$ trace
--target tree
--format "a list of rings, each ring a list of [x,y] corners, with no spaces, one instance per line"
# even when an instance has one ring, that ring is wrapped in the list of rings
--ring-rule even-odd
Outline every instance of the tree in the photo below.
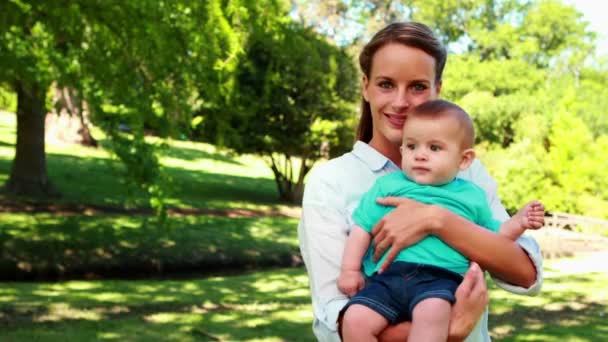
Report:
[[[264,156],[273,172],[281,200],[297,203],[302,197],[304,178],[314,162],[327,153],[334,155],[343,151],[346,146],[350,146],[353,140],[355,108],[353,104],[357,94],[358,79],[351,57],[308,29],[286,20],[269,27],[259,27],[253,30],[245,47],[245,58],[241,59],[237,74],[237,90],[231,106],[239,115],[233,114],[228,122],[234,133],[228,138],[224,137],[224,143],[241,153],[256,153]],[[219,131],[208,122],[203,122],[209,134]]]
[[[188,121],[193,97],[175,95],[191,93],[198,81],[209,79],[222,79],[217,85],[219,89],[230,83],[231,66],[235,64],[240,51],[238,37],[226,20],[226,12],[236,21],[242,18],[241,1],[143,1],[127,2],[112,0],[53,2],[16,0],[0,2],[0,61],[0,82],[10,85],[17,95],[17,137],[16,152],[6,190],[21,195],[44,196],[57,193],[47,176],[44,143],[44,117],[47,112],[46,95],[52,82],[57,82],[58,86],[74,89],[89,106],[93,120],[104,128],[114,143],[116,154],[131,170],[128,174],[142,176],[136,181],[142,189],[152,189],[158,173],[132,170],[144,167],[159,167],[153,152],[147,152],[151,147],[143,142],[143,112],[172,118],[169,122]],[[128,123],[134,133],[129,136],[120,134],[116,128],[119,123]],[[210,24],[206,33],[210,41],[200,41],[199,28]],[[154,159],[149,163],[140,163],[142,156]],[[130,144],[136,148],[120,148],[120,144]]]

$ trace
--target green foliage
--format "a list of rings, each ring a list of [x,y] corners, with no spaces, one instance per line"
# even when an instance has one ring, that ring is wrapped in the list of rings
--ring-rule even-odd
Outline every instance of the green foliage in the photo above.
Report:
[[[330,45],[311,32],[292,24],[285,24],[270,32],[259,32],[250,38],[247,57],[243,62],[239,75],[240,106],[244,113],[241,124],[237,128],[241,140],[236,146],[240,151],[268,153],[279,152],[287,155],[316,158],[322,140],[311,140],[310,128],[317,121],[317,128],[322,121],[332,120],[336,126],[344,119],[349,117],[357,87],[356,72],[349,57],[345,53]],[[326,138],[319,136],[324,130],[316,130],[316,138]]]
[[[144,141],[143,130],[147,123],[164,135],[183,135],[175,132],[177,128],[189,127],[191,110],[201,103],[217,103],[229,94],[234,85],[234,74],[242,44],[240,30],[247,31],[248,14],[245,6],[255,6],[252,2],[211,0],[202,2],[185,0],[171,2],[141,1],[125,3],[121,1],[75,1],[67,3],[28,1],[8,1],[0,5],[2,15],[0,43],[0,82],[15,87],[47,90],[52,81],[76,90],[88,106],[94,122],[105,128],[117,156],[127,167],[128,183],[144,182],[138,185],[149,193],[151,207],[162,208],[164,183],[153,148]],[[114,133],[119,124],[127,124],[133,135],[127,140]],[[106,112],[106,108],[119,108],[121,113],[110,112]],[[195,93],[196,88],[210,91]]]
[[[357,75],[351,59],[345,52],[333,46],[312,31],[286,20],[277,20],[271,28],[255,26],[245,46],[246,57],[241,59],[237,75],[238,88],[231,103],[234,112],[222,120],[224,126],[209,116],[202,119],[201,126],[207,137],[243,153],[256,153],[266,156],[275,175],[281,198],[288,201],[297,202],[301,196],[304,177],[315,161],[322,157],[322,146],[328,146],[331,156],[342,152],[352,144],[354,103],[357,92]]]
[[[470,55],[449,56],[444,75],[444,85],[442,91],[443,96],[450,99],[459,99],[472,92],[487,92],[494,96],[500,96],[518,93],[531,93],[543,87],[546,79],[546,71],[537,68],[524,61],[516,59],[502,60],[486,60],[480,61],[478,57]]]
[[[2,110],[10,112],[16,112],[17,106],[17,97],[15,93],[6,88],[7,87],[0,86],[0,110]]]

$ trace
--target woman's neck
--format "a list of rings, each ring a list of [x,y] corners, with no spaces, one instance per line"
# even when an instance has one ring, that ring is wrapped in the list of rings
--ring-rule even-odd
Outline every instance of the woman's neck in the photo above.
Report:
[[[395,165],[400,166],[401,162],[401,154],[398,146],[396,146],[389,141],[385,137],[378,138],[376,134],[367,145],[375,149],[386,157],[394,163]]]

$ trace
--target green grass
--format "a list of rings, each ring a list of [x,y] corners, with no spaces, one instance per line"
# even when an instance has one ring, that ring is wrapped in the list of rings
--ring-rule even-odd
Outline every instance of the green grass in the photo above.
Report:
[[[233,218],[206,216],[171,217],[166,231],[145,223],[145,218],[136,216],[61,216],[49,214],[0,214],[0,240],[2,247],[0,253],[0,278],[44,276],[82,276],[88,274],[116,275],[145,274],[156,274],[174,271],[203,271],[223,267],[244,267],[291,264],[293,256],[298,254],[296,231],[297,219],[270,216]]]
[[[266,209],[280,207],[276,187],[272,173],[263,160],[252,155],[234,156],[209,144],[177,141],[169,141],[169,147],[160,151],[161,163],[172,181],[168,190],[167,202],[168,206],[199,208],[212,208],[216,209],[233,208]],[[46,142],[48,176],[62,194],[62,198],[52,199],[54,203],[69,203],[123,206],[132,201],[132,205],[143,206],[147,203],[143,193],[129,194],[119,175],[122,168],[120,163],[112,159],[107,151],[101,148],[96,149],[75,145],[69,145]],[[0,184],[4,183],[8,178],[14,153],[16,119],[14,114],[0,112]],[[95,130],[95,136],[104,145],[104,136],[99,130]]]
[[[302,341],[313,340],[310,328],[311,315],[307,287],[307,279],[301,268],[263,272],[231,277],[214,277],[196,280],[118,281],[76,281],[60,283],[3,283],[0,289],[0,320],[3,326],[0,335],[1,341],[55,341],[59,340],[82,341],[105,340],[154,341],[183,341],[208,340],[207,333],[228,341]]]
[[[307,278],[303,268],[259,272],[234,276],[215,276],[203,279],[120,281],[75,281],[52,283],[0,283],[0,341],[55,341],[59,340],[82,341],[124,340],[135,341],[209,341],[211,336],[226,341],[313,341],[310,323],[312,319]],[[493,337],[498,341],[608,341],[608,327],[605,323],[608,301],[608,273],[573,274],[560,270],[554,261],[548,261],[547,275],[542,295],[535,297],[516,296],[492,287],[490,324]]]
[[[136,273],[160,273],[184,270],[204,271],[220,267],[249,267],[265,265],[288,265],[292,263],[292,256],[298,254],[295,219],[284,217],[247,217],[171,216],[166,229],[159,229],[150,218],[125,214],[121,216],[100,214],[86,215],[0,213],[0,279],[66,276],[70,277],[91,274],[115,276]],[[208,144],[176,141],[170,141],[168,148],[161,150],[161,160],[172,181],[167,201],[169,206],[199,209],[220,209],[243,208],[260,210],[281,209],[271,172],[261,159],[251,155],[233,156]],[[129,194],[118,175],[122,167],[105,150],[47,142],[47,163],[50,178],[63,194],[61,198],[51,200],[50,204],[130,206],[147,206],[144,194]],[[15,130],[15,114],[0,112],[0,184],[7,180],[14,152]],[[96,131],[94,136],[103,139],[102,132]]]

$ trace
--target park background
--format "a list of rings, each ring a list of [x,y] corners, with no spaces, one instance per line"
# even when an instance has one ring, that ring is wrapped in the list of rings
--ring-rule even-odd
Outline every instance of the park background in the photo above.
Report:
[[[593,218],[567,227],[546,229],[537,236],[546,253],[544,292],[538,297],[516,297],[491,286],[491,333],[496,340],[525,341],[606,341],[607,269],[608,153],[608,59],[600,37],[574,6],[558,1],[470,0],[466,1],[304,0],[45,1],[4,0],[0,2],[0,110],[0,244],[0,341],[172,340],[177,341],[310,341],[312,318],[307,279],[298,250],[296,229],[305,177],[313,166],[350,149],[357,120],[359,79],[356,54],[374,31],[391,21],[412,19],[428,23],[450,49],[441,96],[462,105],[475,120],[479,156],[499,184],[499,194],[510,212],[532,198],[542,199],[550,212]]]

